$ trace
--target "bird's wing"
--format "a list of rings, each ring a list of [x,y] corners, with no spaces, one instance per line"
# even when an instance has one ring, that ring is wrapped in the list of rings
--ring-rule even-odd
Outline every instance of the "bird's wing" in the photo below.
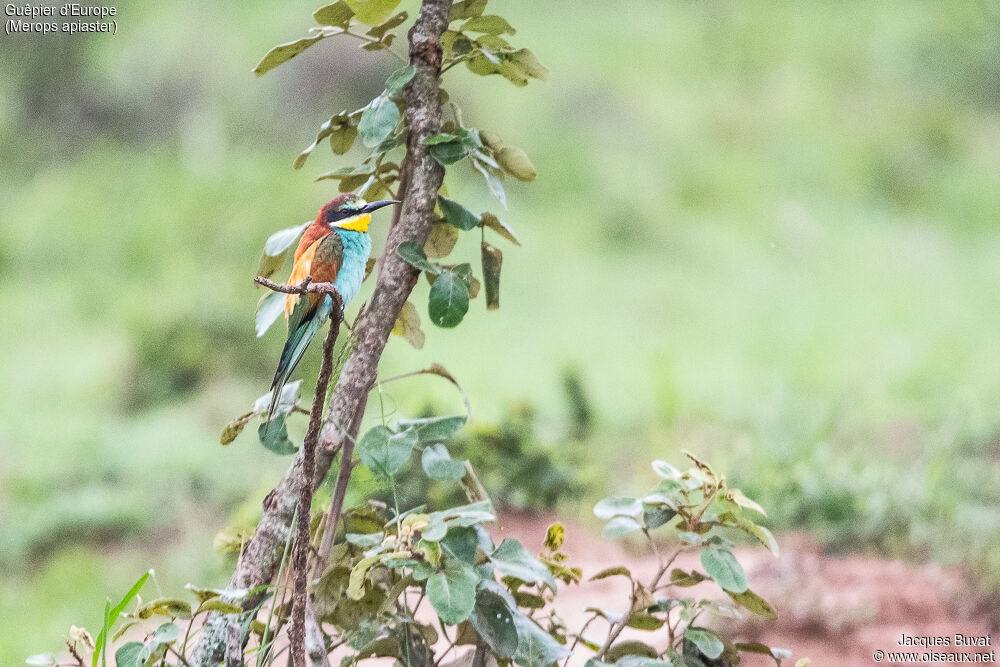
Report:
[[[331,282],[335,280],[343,259],[343,242],[338,233],[333,232],[313,242],[300,254],[294,265],[287,284],[292,285],[300,283],[307,276],[311,276],[313,282]],[[285,309],[286,318],[291,317],[298,299],[298,295],[290,294],[286,296]],[[309,311],[320,301],[321,294],[314,293],[309,295]]]

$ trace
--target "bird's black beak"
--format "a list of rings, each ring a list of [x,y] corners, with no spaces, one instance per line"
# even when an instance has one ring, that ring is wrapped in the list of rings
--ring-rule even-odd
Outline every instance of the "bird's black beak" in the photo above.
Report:
[[[363,212],[370,213],[376,210],[389,205],[403,203],[396,200],[381,200],[366,204],[362,209]]]

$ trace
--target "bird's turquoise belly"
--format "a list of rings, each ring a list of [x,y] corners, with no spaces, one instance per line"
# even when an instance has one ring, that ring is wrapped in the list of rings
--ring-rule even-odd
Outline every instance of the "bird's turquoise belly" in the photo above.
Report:
[[[371,238],[367,233],[349,230],[342,230],[338,229],[334,231],[339,234],[343,242],[343,261],[333,284],[341,294],[345,309],[359,293],[361,285],[372,246]]]

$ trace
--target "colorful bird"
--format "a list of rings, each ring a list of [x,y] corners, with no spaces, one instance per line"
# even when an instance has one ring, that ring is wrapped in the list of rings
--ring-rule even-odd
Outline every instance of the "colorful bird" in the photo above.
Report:
[[[364,276],[372,245],[368,230],[372,211],[399,202],[394,200],[385,200],[369,203],[351,193],[336,197],[321,208],[316,219],[305,231],[295,252],[293,268],[288,281],[288,285],[297,285],[309,275],[313,283],[333,283],[341,296],[343,310],[357,296]],[[330,316],[333,309],[333,299],[329,294],[309,293],[304,295],[288,294],[285,303],[285,314],[288,321],[288,334],[272,384],[272,396],[267,419],[272,418],[282,390],[318,330]]]

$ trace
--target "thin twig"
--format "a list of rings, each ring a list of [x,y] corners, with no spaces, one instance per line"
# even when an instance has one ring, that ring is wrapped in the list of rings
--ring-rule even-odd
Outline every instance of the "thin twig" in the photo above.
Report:
[[[331,319],[329,331],[324,342],[321,365],[318,376],[307,431],[303,441],[303,461],[293,558],[293,567],[295,574],[290,633],[292,664],[296,667],[306,667],[306,621],[309,542],[309,532],[315,470],[315,455],[326,402],[326,395],[333,368],[333,356],[340,324],[341,298],[338,292],[334,291],[334,313],[339,314]],[[303,289],[323,284],[311,285],[307,283]]]
[[[599,660],[603,658],[611,646],[627,625],[633,614],[631,607],[620,622],[612,623],[607,639],[595,657]],[[661,565],[647,588],[649,590],[654,590],[658,587],[659,582],[674,561],[685,548],[683,545],[677,548],[667,561],[660,561]]]
[[[180,661],[186,667],[190,667],[190,666],[186,658],[169,644],[165,646],[167,646],[167,650],[174,654]]]

